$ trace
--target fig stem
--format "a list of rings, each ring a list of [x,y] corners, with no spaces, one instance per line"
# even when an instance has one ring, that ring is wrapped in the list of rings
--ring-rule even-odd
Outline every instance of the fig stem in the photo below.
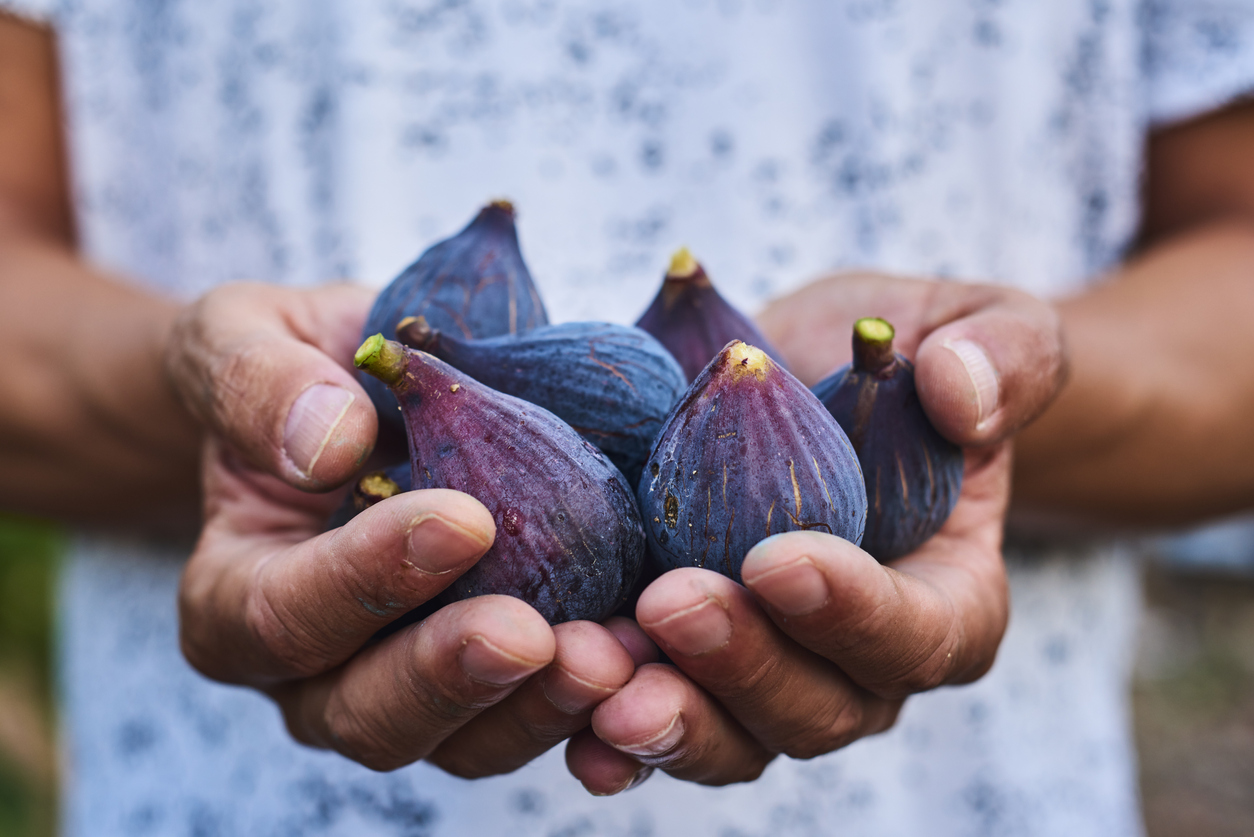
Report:
[[[354,487],[353,494],[354,505],[358,511],[362,511],[401,492],[400,486],[383,472],[375,472],[363,476]]]
[[[681,247],[672,256],[666,276],[670,278],[685,278],[693,276],[700,270],[700,266],[687,247]]]
[[[438,338],[439,332],[431,328],[423,316],[415,317],[411,316],[403,319],[396,326],[396,340],[411,348],[426,351]]]
[[[354,365],[388,385],[392,385],[399,381],[406,367],[405,352],[404,347],[399,343],[385,339],[382,334],[376,334],[367,338],[355,353]]]
[[[853,344],[853,367],[855,371],[871,374],[881,375],[887,373],[895,362],[893,343],[895,332],[891,324],[880,318],[869,317],[857,320],[854,325]]]
[[[740,341],[732,341],[725,349],[727,361],[727,367],[731,373],[732,383],[737,382],[747,375],[751,375],[759,381],[764,381],[771,367],[771,362],[768,356],[758,348]]]

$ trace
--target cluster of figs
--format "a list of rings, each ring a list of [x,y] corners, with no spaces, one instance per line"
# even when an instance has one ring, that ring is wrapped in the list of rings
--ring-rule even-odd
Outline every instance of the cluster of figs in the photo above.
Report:
[[[380,416],[380,435],[406,436],[410,462],[362,478],[355,484],[347,515],[408,489],[451,488],[480,499],[496,521],[496,540],[486,555],[430,606],[489,593],[519,596],[553,624],[578,619],[601,620],[628,603],[645,581],[669,569],[690,566],[712,569],[737,580],[745,553],[767,536],[795,530],[822,531],[850,540],[884,562],[906,554],[939,530],[957,500],[962,476],[962,451],[935,432],[919,404],[910,362],[892,350],[893,328],[881,319],[863,319],[854,326],[854,361],[809,390],[790,373],[753,323],[725,300],[686,249],[675,255],[658,294],[634,327],[598,322],[551,324],[520,251],[512,204],[499,200],[484,207],[463,231],[431,247],[379,294],[354,360]]]

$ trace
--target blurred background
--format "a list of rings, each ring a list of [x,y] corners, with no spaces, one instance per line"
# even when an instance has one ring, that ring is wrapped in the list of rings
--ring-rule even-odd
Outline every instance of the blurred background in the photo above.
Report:
[[[1252,517],[1146,543],[1146,602],[1133,695],[1145,817],[1149,837],[1247,837],[1254,834],[1254,521]],[[55,833],[56,761],[53,672],[50,666],[54,580],[63,539],[55,528],[35,522],[0,516],[0,835],[7,837],[49,837]]]

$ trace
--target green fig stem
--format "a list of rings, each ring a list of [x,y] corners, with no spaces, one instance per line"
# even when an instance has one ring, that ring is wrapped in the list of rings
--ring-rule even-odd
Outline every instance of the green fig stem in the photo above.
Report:
[[[886,320],[871,317],[859,319],[854,323],[853,346],[853,367],[855,371],[877,375],[883,375],[890,371],[895,361],[895,354],[893,348],[894,329]]]
[[[355,353],[354,365],[390,386],[400,380],[406,368],[405,349],[400,343],[385,339],[382,334],[376,334],[367,338]]]
[[[423,316],[415,317],[411,316],[403,319],[396,326],[396,339],[403,344],[411,348],[426,351],[438,340],[440,332],[432,328]]]

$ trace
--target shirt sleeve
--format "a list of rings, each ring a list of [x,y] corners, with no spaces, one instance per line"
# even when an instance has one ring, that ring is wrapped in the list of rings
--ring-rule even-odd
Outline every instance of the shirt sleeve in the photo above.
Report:
[[[40,22],[50,23],[54,21],[60,0],[0,0],[0,12],[5,12],[28,19]]]
[[[1184,120],[1224,105],[1233,100],[1254,93],[1254,0],[1149,0],[1144,7],[1144,60],[1148,86],[1148,115],[1151,123],[1160,124]]]

